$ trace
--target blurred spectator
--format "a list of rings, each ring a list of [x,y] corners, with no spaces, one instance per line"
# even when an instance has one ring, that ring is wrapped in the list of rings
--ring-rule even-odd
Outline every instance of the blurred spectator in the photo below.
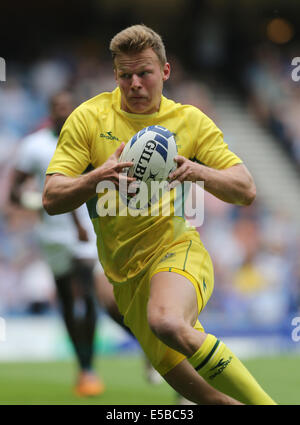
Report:
[[[292,71],[291,62],[294,56],[299,56],[299,44],[289,50],[284,50],[274,45],[267,44],[263,44],[255,47],[253,56],[248,63],[244,71],[243,82],[248,96],[249,106],[263,125],[269,128],[292,158],[300,171],[300,131],[299,118],[300,92],[299,83],[292,80]]]
[[[207,193],[205,199],[205,218],[203,226],[199,229],[201,238],[211,254],[215,267],[215,287],[211,302],[207,309],[212,311],[227,313],[236,325],[252,327],[268,325],[279,326],[284,318],[297,309],[296,304],[299,297],[299,277],[294,269],[296,263],[292,253],[299,252],[299,241],[292,222],[286,217],[280,214],[276,216],[267,211],[263,210],[257,201],[249,208],[238,207],[223,203]]]
[[[31,89],[40,97],[46,102],[52,94],[58,92],[66,87],[70,77],[70,71],[67,66],[68,65],[57,59],[46,58],[36,62],[31,68],[29,74]]]
[[[1,136],[1,148],[5,142],[6,149],[10,149],[9,143],[7,141],[19,139],[29,132],[34,130],[35,127],[42,117],[46,112],[46,109],[40,100],[34,97],[33,89],[29,90],[22,85],[21,80],[21,75],[16,75],[12,76],[8,76],[6,83],[0,86],[0,114]]]

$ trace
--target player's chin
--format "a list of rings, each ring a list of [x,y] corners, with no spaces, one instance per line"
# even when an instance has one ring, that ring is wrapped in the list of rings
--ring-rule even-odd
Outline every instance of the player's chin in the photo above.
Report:
[[[149,102],[141,101],[136,101],[131,104],[130,107],[131,112],[137,114],[147,114],[152,113],[151,110],[151,104],[147,103]]]

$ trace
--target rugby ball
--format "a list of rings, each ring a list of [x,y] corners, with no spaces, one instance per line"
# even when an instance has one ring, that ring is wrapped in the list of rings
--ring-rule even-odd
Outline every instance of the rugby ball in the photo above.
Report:
[[[174,158],[177,154],[177,147],[174,134],[166,128],[158,125],[154,125],[142,129],[131,138],[126,144],[120,157],[120,161],[133,162],[133,166],[127,170],[127,175],[136,178],[137,182],[142,182],[146,183],[149,195],[147,200],[150,200],[152,182],[167,182],[169,174],[177,168],[177,164],[174,162]],[[146,185],[141,185],[142,189]]]

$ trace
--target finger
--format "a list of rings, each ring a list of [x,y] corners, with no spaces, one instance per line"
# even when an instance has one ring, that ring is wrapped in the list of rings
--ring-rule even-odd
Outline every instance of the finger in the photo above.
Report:
[[[173,180],[177,177],[176,176],[180,174],[183,165],[186,158],[180,156],[176,156],[175,158],[174,156],[174,162],[177,162],[178,166],[169,174],[168,178],[169,180]],[[182,159],[183,161],[180,160]]]
[[[127,182],[128,184],[132,183],[136,181],[136,178],[134,177],[127,177]]]
[[[138,191],[140,187],[140,182],[141,181],[137,180],[133,182],[132,182],[129,184],[127,190],[128,188],[128,196],[132,196],[131,197],[135,195]]]
[[[181,183],[183,183],[185,181],[192,181],[190,175],[189,170],[185,170],[187,171],[181,174],[181,175],[177,177],[177,180]]]
[[[127,175],[119,174],[119,183],[120,181],[124,181],[128,184],[129,184],[136,181],[136,178],[134,177],[127,177]]]
[[[174,158],[174,160],[177,164],[181,165],[182,163],[186,161],[186,158],[180,155],[176,155]]]
[[[134,162],[122,162],[118,163],[115,167],[115,170],[119,172],[120,171],[124,169],[124,168],[128,168],[132,167],[133,163]]]
[[[173,189],[180,184],[180,181],[179,180],[175,180],[170,183],[169,184],[167,187],[167,190],[171,191]]]
[[[169,175],[169,180],[170,182],[174,180],[179,179],[180,176],[187,170],[187,166],[183,164],[181,164],[176,170]]]
[[[123,141],[118,147],[114,153],[113,155],[116,156],[117,160],[119,158],[125,146],[125,144]]]
[[[117,183],[117,187],[119,191],[120,190],[121,193],[126,194],[127,197],[128,195],[129,187],[132,187],[133,184],[136,183],[136,179],[131,177],[127,177],[120,174],[119,175],[119,179]],[[133,194],[134,196],[134,193]]]

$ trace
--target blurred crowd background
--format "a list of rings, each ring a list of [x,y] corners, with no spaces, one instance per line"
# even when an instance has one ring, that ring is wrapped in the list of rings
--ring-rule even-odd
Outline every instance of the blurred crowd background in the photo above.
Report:
[[[57,1],[27,2],[17,7],[12,3],[6,2],[1,6],[1,55],[6,61],[6,81],[0,83],[0,315],[4,317],[28,314],[55,314],[57,307],[55,291],[52,277],[40,254],[35,236],[35,229],[40,215],[8,203],[7,191],[14,158],[25,136],[48,123],[48,100],[52,94],[63,88],[70,88],[76,96],[77,104],[103,91],[112,90],[115,86],[108,46],[111,37],[127,25],[141,23],[151,26],[161,34],[166,44],[173,75],[165,87],[165,94],[180,102],[196,105],[217,123],[219,119],[215,106],[215,95],[221,87],[225,87],[239,97],[244,108],[256,117],[257,125],[262,126],[270,132],[293,168],[300,171],[300,83],[292,79],[292,59],[300,55],[300,1],[288,1],[156,0],[88,0],[63,3]],[[284,212],[270,210],[260,198],[250,207],[237,207],[226,204],[206,194],[204,223],[199,229],[202,240],[211,254],[215,268],[215,289],[204,316],[205,320],[228,329],[257,329],[282,330],[290,327],[290,318],[299,314],[300,298],[300,237],[298,228]]]

